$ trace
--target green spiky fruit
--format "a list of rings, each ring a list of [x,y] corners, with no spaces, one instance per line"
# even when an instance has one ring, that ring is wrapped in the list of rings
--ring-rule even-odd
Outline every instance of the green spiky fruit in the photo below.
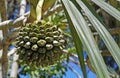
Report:
[[[42,21],[37,23],[34,23],[30,24],[32,23],[27,24],[21,28],[21,29],[17,38],[16,37],[16,42],[17,54],[19,54],[19,59],[21,60],[20,63],[29,65],[34,66],[32,65],[39,66],[44,66],[51,65],[57,62],[60,58],[61,57],[63,48],[60,47],[65,46],[65,41],[67,40],[65,40],[63,32],[61,32],[60,28],[56,25],[55,24],[54,26],[52,22],[47,22],[43,20]]]

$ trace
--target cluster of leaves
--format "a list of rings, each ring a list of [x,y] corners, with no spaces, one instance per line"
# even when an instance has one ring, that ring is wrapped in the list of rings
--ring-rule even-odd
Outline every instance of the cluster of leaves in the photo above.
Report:
[[[42,68],[43,67],[39,68],[35,67],[31,68],[29,66],[25,65],[23,67],[21,71],[20,72],[21,75],[25,75],[30,74],[31,76],[31,78],[37,77],[44,78],[52,78],[53,77],[58,78],[56,77],[62,78],[63,75],[65,75],[65,73],[67,70],[67,69],[63,64],[62,66],[62,62],[58,62],[58,63],[52,66],[49,66]]]
[[[120,63],[119,59],[120,54],[118,53],[120,49],[111,35],[106,28],[108,26],[110,26],[111,22],[110,21],[108,25],[106,24],[104,22],[101,18],[96,12],[96,11],[90,3],[86,0],[61,0],[67,17],[68,21],[70,25],[70,29],[72,33],[72,35],[74,39],[76,48],[77,48],[78,57],[80,57],[79,59],[81,63],[81,65],[83,72],[85,78],[87,78],[85,74],[86,74],[85,71],[84,59],[83,54],[79,48],[83,46],[80,45],[82,41],[82,44],[85,48],[90,59],[91,63],[95,70],[97,76],[101,78],[111,78],[109,74],[108,70],[105,63],[104,62],[104,58],[103,60],[102,56],[99,51],[100,51],[96,41],[95,40],[93,36],[93,33],[89,27],[89,26],[85,18],[83,17],[87,17],[89,20],[91,24],[91,26],[93,26],[98,34],[100,35],[100,37],[104,42],[106,46],[110,52],[111,55],[114,59],[120,68]],[[114,8],[103,0],[90,0],[94,3],[101,8],[105,10],[104,11],[108,13],[112,16],[114,17],[114,19],[120,20],[120,12],[116,9]],[[83,13],[84,11],[84,15]],[[112,20],[111,18],[110,20]]]

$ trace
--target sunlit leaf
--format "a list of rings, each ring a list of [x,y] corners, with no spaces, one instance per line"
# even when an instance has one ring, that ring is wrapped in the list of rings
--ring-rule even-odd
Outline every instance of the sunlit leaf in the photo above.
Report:
[[[74,27],[77,32],[78,35],[86,49],[89,57],[90,57],[90,59],[95,70],[98,77],[103,78],[110,78],[110,77],[107,70],[106,66],[101,55],[96,43],[95,42],[94,38],[93,37],[92,33],[89,28],[85,20],[78,10],[73,3],[72,3],[68,0],[62,0],[64,5],[66,9],[68,14],[69,14],[67,18],[71,18],[68,20],[72,20],[70,21],[72,22],[71,27],[73,23],[73,25]]]
[[[77,50],[78,57],[80,61],[80,65],[81,65],[84,76],[84,78],[87,78],[85,65],[84,60],[83,52],[81,40],[80,40],[78,35],[75,29],[71,20],[71,19],[68,19],[68,21],[70,25],[71,34],[72,34],[75,44],[75,46]],[[66,16],[69,18],[69,17],[68,13],[66,9],[67,9],[65,5],[64,6],[65,2],[63,1],[62,0],[63,4],[66,14]]]
[[[92,0],[95,4],[99,6],[112,16],[114,17],[120,21],[120,12],[116,9],[104,1],[102,0]]]
[[[42,8],[44,1],[45,0],[39,0],[38,4],[37,5],[36,9],[37,21],[40,21],[42,16]]]
[[[48,11],[48,8],[52,7],[54,4],[56,0],[49,0],[51,1],[47,0],[44,0],[43,9],[42,10],[44,13],[47,9]]]
[[[120,49],[115,41],[110,34],[106,29],[104,25],[102,24],[101,23],[90,11],[84,4],[84,3],[81,2],[83,1],[79,1],[77,0],[78,4],[79,4],[86,14],[86,15],[89,19],[99,34],[100,36],[104,41],[108,49],[117,63],[120,68],[120,59],[119,61],[120,57],[120,52],[119,54]]]

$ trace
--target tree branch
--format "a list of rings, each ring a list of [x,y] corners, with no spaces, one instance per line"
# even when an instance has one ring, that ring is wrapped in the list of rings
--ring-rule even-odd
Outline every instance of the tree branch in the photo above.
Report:
[[[12,70],[10,76],[10,77],[15,78],[17,78],[18,70],[18,62],[17,64],[18,58],[19,56],[15,53],[13,56]],[[22,16],[25,12],[26,8],[26,0],[21,0],[21,4],[19,5],[21,5],[20,10],[20,14],[18,15]],[[12,35],[13,37],[13,34],[18,33],[15,31],[21,29],[19,28],[17,29],[15,29],[13,33],[11,34],[10,38],[13,38]],[[17,49],[14,49],[14,53],[15,51]],[[22,22],[21,24],[23,24]],[[24,16],[23,15],[23,17],[24,17]],[[24,22],[24,19],[23,20]]]
[[[1,60],[0,64],[1,63],[2,72],[1,70],[2,74],[2,78],[6,78],[7,73],[8,69],[8,63],[7,50],[8,52],[7,48],[8,50],[8,45],[4,44],[3,46],[2,44],[2,55],[0,59]],[[1,20],[3,21],[7,19],[6,14],[7,14],[6,11],[7,7],[6,6],[6,0],[1,0],[0,4],[0,8],[1,12],[0,11],[1,15]],[[7,33],[8,28],[7,27],[3,27],[2,29],[3,39],[4,37],[8,32]]]
[[[7,34],[6,36],[3,40],[3,42],[6,41],[6,45],[10,45],[16,38],[21,27],[17,27],[19,28],[14,28],[14,31],[13,29],[12,33]]]
[[[6,0],[1,0],[0,3],[0,12],[2,16],[1,15],[2,21],[3,21],[7,19],[6,14],[6,7],[7,9],[6,4]]]
[[[12,53],[13,54],[13,58],[12,67],[11,71],[12,69],[10,76],[10,77],[15,78],[17,78],[18,70],[18,62],[17,64],[18,58],[19,56],[15,53],[16,49],[17,48],[15,48],[11,50],[8,54],[9,57]]]
[[[27,20],[27,17],[29,17],[30,12],[28,12],[24,14],[15,20],[7,20],[0,23],[0,29],[1,31],[3,27],[6,27],[10,29],[10,28],[14,28],[22,26],[23,23],[26,18]]]
[[[44,14],[42,18],[44,18],[42,19],[46,18],[51,15],[55,13],[55,12],[59,12],[59,11],[63,10],[62,6],[63,5],[59,4],[58,5],[49,10]]]

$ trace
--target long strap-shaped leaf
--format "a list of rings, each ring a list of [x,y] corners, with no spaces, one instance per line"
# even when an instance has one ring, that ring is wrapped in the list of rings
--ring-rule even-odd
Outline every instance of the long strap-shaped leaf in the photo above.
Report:
[[[74,27],[76,30],[79,37],[82,41],[83,45],[85,46],[89,56],[94,68],[95,68],[96,73],[99,78],[110,78],[110,77],[107,70],[106,66],[101,55],[96,43],[95,42],[94,38],[93,37],[92,33],[89,28],[85,20],[78,10],[73,3],[70,2],[72,1],[66,0],[62,0],[63,3],[66,9],[68,14],[69,14],[69,17],[66,18],[71,19],[72,23],[74,26]]]
[[[80,63],[81,67],[83,72],[84,78],[87,78],[86,71],[86,69],[84,59],[83,51],[82,44],[81,40],[80,40],[78,35],[75,29],[71,20],[72,19],[68,19],[69,25],[72,25],[70,27],[71,33],[73,37],[75,44],[75,45],[77,52]],[[62,6],[65,8],[66,16],[69,17],[69,16],[64,5]]]
[[[39,1],[40,0],[29,0],[30,4],[30,15],[34,18],[36,19],[36,7]]]
[[[36,8],[36,14],[37,18],[36,16],[37,21],[40,21],[42,16],[42,9],[44,1],[45,0],[39,0],[37,5]]]
[[[102,0],[92,0],[95,4],[99,6],[103,9],[108,13],[120,21],[120,12],[116,9],[104,1]]]
[[[86,14],[86,15],[89,19],[99,34],[104,41],[106,45],[113,57],[117,63],[120,68],[120,49],[116,43],[115,41],[110,34],[103,25],[103,24],[100,23],[100,22],[90,11],[84,4],[82,1],[78,0],[76,0],[78,4],[79,4]]]

